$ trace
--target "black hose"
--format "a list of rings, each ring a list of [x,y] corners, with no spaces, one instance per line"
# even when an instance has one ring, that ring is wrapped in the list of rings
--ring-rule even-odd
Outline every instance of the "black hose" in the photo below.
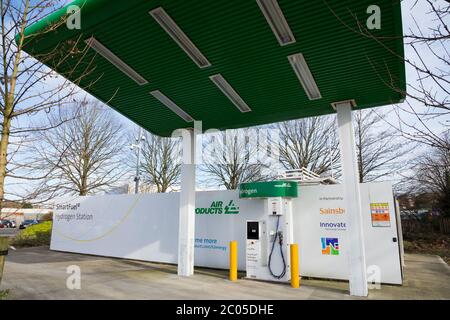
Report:
[[[277,279],[280,279],[284,277],[286,273],[286,263],[283,252],[283,237],[281,232],[279,232],[279,226],[280,216],[278,216],[277,219],[277,224],[275,237],[273,241],[268,263],[269,270],[272,276]],[[276,275],[273,271],[271,267],[272,255],[273,254],[277,238],[279,239],[279,243],[281,256],[283,264],[283,268],[282,272],[278,275]]]

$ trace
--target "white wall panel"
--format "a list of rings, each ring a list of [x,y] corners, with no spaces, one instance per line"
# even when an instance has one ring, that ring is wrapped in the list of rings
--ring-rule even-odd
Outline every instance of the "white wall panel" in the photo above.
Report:
[[[55,210],[51,249],[53,250],[176,264],[177,256],[178,219],[179,193],[153,194],[85,197],[61,199],[57,202],[60,206]],[[299,243],[300,253],[300,272],[302,276],[319,277],[337,279],[348,279],[348,245],[346,238],[346,226],[334,228],[324,226],[319,223],[328,223],[332,224],[347,223],[345,213],[336,213],[322,214],[339,208],[344,210],[341,186],[299,186],[299,198],[293,200],[294,240]],[[245,270],[245,255],[246,221],[264,219],[264,202],[260,200],[239,200],[237,191],[197,192],[196,206],[204,211],[214,204],[222,203],[222,213],[208,214],[196,214],[196,236],[195,265],[217,268],[228,268],[228,241],[237,240],[239,245],[239,269]],[[361,184],[367,264],[380,267],[382,282],[400,284],[401,280],[398,243],[391,241],[396,235],[396,227],[392,188],[389,183]],[[390,210],[390,227],[372,227],[370,203],[388,203]],[[322,245],[321,238],[338,239],[339,245],[339,255],[322,255]],[[225,214],[225,208],[229,203],[239,210],[239,214]]]

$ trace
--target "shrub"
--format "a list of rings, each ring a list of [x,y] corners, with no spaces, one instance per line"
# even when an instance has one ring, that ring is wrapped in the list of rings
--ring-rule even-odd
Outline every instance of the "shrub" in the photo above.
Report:
[[[9,290],[0,290],[0,300],[6,300],[8,298]]]
[[[23,230],[18,233],[12,243],[14,246],[23,247],[29,247],[49,245],[51,237],[52,223],[51,221],[47,221],[31,226]]]

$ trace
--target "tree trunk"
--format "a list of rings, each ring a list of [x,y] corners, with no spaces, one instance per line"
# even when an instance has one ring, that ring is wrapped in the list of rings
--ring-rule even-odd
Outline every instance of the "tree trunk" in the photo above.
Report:
[[[4,103],[3,120],[0,144],[0,214],[3,207],[5,181],[7,169],[7,155],[10,138],[11,121],[13,116],[14,109],[15,93],[17,81],[17,77],[19,70],[19,66],[21,59],[22,47],[24,40],[24,32],[28,19],[28,13],[30,1],[28,0],[25,3],[22,20],[20,27],[20,39],[18,45],[18,50],[14,58],[13,70],[11,76],[8,76],[8,71],[6,67],[6,52],[8,48],[5,43],[6,35],[5,36],[4,21],[5,14],[3,11],[3,2],[1,3],[2,9],[2,33],[3,65],[2,76],[5,84],[4,93]],[[9,89],[8,86],[8,81],[9,83]]]
[[[364,182],[363,165],[362,152],[361,148],[359,151],[359,161],[358,166],[359,168],[358,172],[359,176],[359,182],[362,183]]]
[[[0,237],[0,252],[5,251],[7,251],[9,246],[8,244],[8,240],[10,240],[6,237]],[[5,255],[0,253],[0,284],[1,284],[3,273],[4,266],[5,260]]]
[[[79,191],[79,195],[82,196],[86,196],[88,192],[87,191],[87,174],[83,174],[81,178],[81,186]]]
[[[3,207],[4,195],[4,188],[6,175],[7,159],[7,154],[10,136],[11,118],[7,116],[4,116],[4,120],[2,126],[1,138],[0,143],[0,211]]]

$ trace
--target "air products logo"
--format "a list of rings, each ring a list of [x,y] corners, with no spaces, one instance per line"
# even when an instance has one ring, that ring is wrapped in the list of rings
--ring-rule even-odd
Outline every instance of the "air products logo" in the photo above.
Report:
[[[339,243],[338,238],[321,238],[322,246],[322,255],[339,255]]]
[[[224,206],[224,202],[222,201],[213,201],[210,207],[208,208],[196,208],[195,210],[196,214],[208,215],[227,214],[239,214],[239,207],[236,207],[233,200],[230,200],[227,205]]]

